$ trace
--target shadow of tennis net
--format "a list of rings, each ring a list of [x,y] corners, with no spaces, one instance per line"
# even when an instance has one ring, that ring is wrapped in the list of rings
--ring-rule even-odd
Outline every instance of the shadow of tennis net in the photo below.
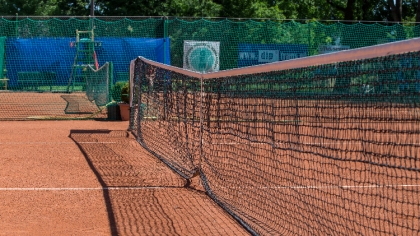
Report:
[[[72,130],[70,136],[75,142],[83,153],[92,170],[96,175],[103,188],[104,198],[113,235],[209,235],[246,235],[247,231],[204,193],[193,189],[184,187],[188,182],[169,168],[162,162],[144,149],[125,131],[95,130]]]

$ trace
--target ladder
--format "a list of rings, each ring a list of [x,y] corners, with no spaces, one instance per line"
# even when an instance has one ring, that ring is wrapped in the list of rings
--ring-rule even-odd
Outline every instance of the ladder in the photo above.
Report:
[[[76,53],[72,67],[72,69],[67,88],[67,92],[70,92],[70,86],[73,92],[75,86],[82,86],[82,91],[85,87],[85,72],[88,68],[86,67],[91,66],[95,69],[95,50],[94,31],[92,30],[86,31],[82,31],[76,30],[76,40],[74,45],[76,48]],[[81,34],[89,36],[85,38],[79,37]]]

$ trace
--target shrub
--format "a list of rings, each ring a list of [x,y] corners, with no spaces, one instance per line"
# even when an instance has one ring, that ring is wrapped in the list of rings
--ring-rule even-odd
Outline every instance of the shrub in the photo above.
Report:
[[[112,86],[111,93],[112,99],[117,102],[120,102],[121,100],[121,92],[123,85],[124,87],[125,82],[117,82]]]
[[[121,89],[121,102],[128,103],[129,103],[130,93],[130,87],[128,82],[125,82]]]

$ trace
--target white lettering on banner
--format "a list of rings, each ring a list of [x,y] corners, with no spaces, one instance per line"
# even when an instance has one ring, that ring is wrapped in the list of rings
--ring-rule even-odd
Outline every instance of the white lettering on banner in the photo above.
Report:
[[[336,52],[350,49],[350,46],[346,45],[320,45],[319,48],[319,54],[324,54]]]
[[[294,59],[304,57],[308,56],[307,55],[306,53],[281,53],[280,56],[281,61],[286,60]]]
[[[258,58],[258,62],[274,62],[279,61],[279,51],[277,50],[259,50],[258,52],[259,56]]]
[[[253,52],[239,52],[239,59],[242,60],[258,60],[258,62],[263,63],[280,61],[293,59],[305,57],[307,56],[307,52],[293,53],[285,53],[278,50],[258,50],[258,56]]]
[[[256,60],[258,59],[255,53],[251,52],[241,52],[239,53],[240,59]]]

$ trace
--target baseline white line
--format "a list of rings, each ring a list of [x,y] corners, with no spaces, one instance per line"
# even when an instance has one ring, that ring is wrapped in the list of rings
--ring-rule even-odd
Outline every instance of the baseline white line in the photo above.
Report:
[[[57,144],[77,144],[74,142],[0,142],[0,145],[13,145],[30,144],[52,144],[50,145]],[[79,142],[77,143],[84,144],[115,144],[118,142]]]
[[[76,143],[85,144],[115,144],[118,142],[78,142]]]
[[[50,188],[44,187],[46,188],[0,188],[0,191],[94,191],[113,190],[132,190],[151,189],[158,189],[169,188],[167,187],[107,187],[87,188]]]
[[[202,143],[213,145],[272,145],[271,143],[257,142],[243,143],[235,142],[217,143],[210,143],[204,142]],[[343,142],[345,143],[298,143],[301,145],[345,145],[343,144],[350,145],[361,145],[364,143],[360,142],[347,143]],[[420,145],[420,143],[395,143],[392,145]],[[283,143],[277,142],[279,143],[273,143],[276,145],[288,145],[291,143]]]
[[[356,185],[354,186],[274,186],[254,187],[244,187],[247,189],[254,189],[252,188],[259,189],[350,189],[355,188],[353,189],[362,188],[415,188],[420,187],[420,185],[362,185],[358,186]],[[236,189],[241,189],[241,187],[237,188],[233,188]]]
[[[350,186],[276,186],[268,187],[270,186],[262,187],[255,187],[233,188],[236,189],[253,189],[251,188],[260,189],[349,189],[356,188],[354,189],[361,188],[415,188],[420,187],[420,185],[410,185],[364,185],[356,186],[358,185]],[[92,191],[115,190],[131,190],[152,189],[164,189],[168,187],[108,187],[86,188],[51,188],[46,187],[42,188],[0,188],[0,191]]]

